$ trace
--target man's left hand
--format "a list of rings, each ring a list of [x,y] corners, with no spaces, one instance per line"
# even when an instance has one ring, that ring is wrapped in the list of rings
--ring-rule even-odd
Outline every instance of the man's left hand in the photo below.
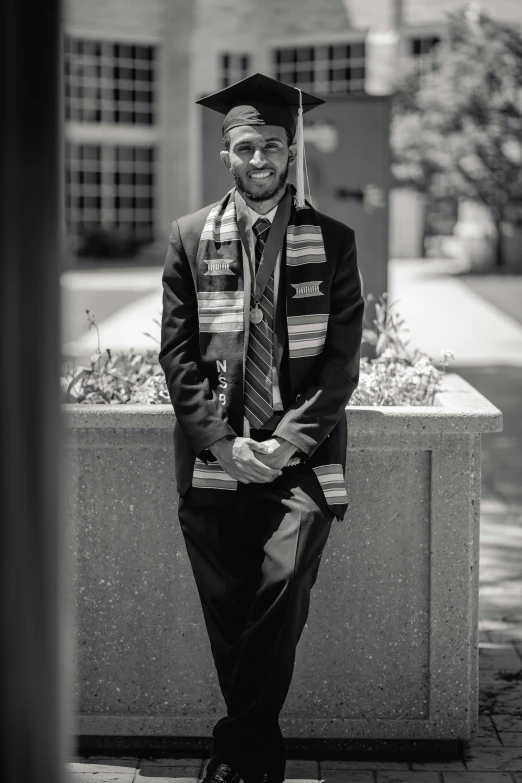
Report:
[[[255,455],[257,459],[267,465],[273,468],[279,469],[283,468],[294,453],[298,450],[296,446],[282,438],[275,437],[267,440],[263,441],[264,445],[270,448],[270,452],[265,454],[260,453]]]

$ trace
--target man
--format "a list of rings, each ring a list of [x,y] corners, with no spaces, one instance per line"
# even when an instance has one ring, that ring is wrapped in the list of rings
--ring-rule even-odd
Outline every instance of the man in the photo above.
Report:
[[[345,407],[358,382],[364,304],[353,230],[318,212],[303,200],[302,115],[324,101],[258,74],[202,100],[202,105],[225,114],[221,158],[236,184],[221,201],[174,222],[163,277],[164,293],[160,358],[176,417],[174,439],[180,522],[201,602],[216,669],[228,713],[213,728],[213,746],[204,781],[224,783],[279,783],[284,780],[285,757],[278,719],[292,679],[296,647],[308,615],[310,596],[333,519],[343,519],[348,503],[344,479],[347,437]],[[287,183],[288,167],[297,160],[297,191]]]

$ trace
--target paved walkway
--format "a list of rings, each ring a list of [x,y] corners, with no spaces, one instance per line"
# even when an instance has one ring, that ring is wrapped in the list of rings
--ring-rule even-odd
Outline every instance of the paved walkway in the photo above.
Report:
[[[522,367],[522,277],[486,278],[459,277],[455,260],[411,260],[391,261],[389,267],[389,292],[392,300],[398,299],[397,310],[406,320],[415,343],[436,360],[442,348],[453,348],[458,366],[495,366],[500,364]],[[95,315],[100,334],[102,350],[107,347],[114,351],[132,348],[139,350],[154,348],[159,337],[159,328],[153,319],[160,319],[162,306],[161,266],[128,269],[95,269],[71,271],[62,276],[62,331],[64,356],[89,358],[98,344],[94,330],[88,331],[85,310],[89,309]],[[155,340],[144,335],[149,332]]]
[[[515,306],[515,300],[522,300],[522,276],[506,278],[482,278],[478,281],[471,277],[460,276],[454,259],[438,260],[396,260],[389,263],[389,293],[392,301],[397,300],[396,311],[404,318],[409,329],[412,342],[436,360],[440,357],[441,348],[451,348],[455,354],[455,364],[462,366],[495,366],[499,365],[522,366],[522,325],[514,316],[521,310]],[[496,296],[486,295],[488,289],[495,292]]]
[[[286,780],[298,783],[321,781],[328,783],[448,783],[520,783],[522,778],[521,766],[519,760],[522,748],[514,746],[504,746],[497,748],[490,743],[476,748],[467,762],[432,763],[340,761],[291,761],[287,763]],[[201,762],[193,759],[163,759],[159,761],[131,758],[109,760],[101,758],[88,764],[74,763],[70,765],[70,783],[151,783],[159,778],[168,783],[197,783],[202,778],[205,761]],[[512,732],[508,735],[516,740],[522,735]],[[492,735],[484,734],[484,742],[492,739]]]
[[[343,783],[522,783],[522,381],[522,321],[517,303],[522,300],[522,277],[503,289],[509,293],[509,307],[502,308],[501,285],[491,295],[493,280],[487,297],[477,292],[478,288],[453,275],[454,271],[447,262],[401,261],[390,265],[390,290],[392,297],[400,299],[399,311],[409,324],[416,343],[436,359],[442,347],[452,348],[458,354],[451,369],[461,374],[504,412],[504,432],[482,436],[481,550],[480,555],[480,711],[479,734],[469,746],[464,757],[450,762],[380,761],[287,761],[286,780]],[[140,783],[158,778],[179,783],[196,783],[201,778],[206,761],[196,759],[112,759],[91,757],[70,763],[70,780],[74,783]],[[513,286],[519,286],[520,300],[513,294]]]
[[[95,317],[100,334],[101,349],[110,348],[113,352],[133,348],[138,351],[159,347],[160,328],[155,320],[161,320],[162,302],[162,267],[144,267],[129,269],[95,269],[71,271],[61,277],[62,297],[62,336],[64,357],[85,360],[93,354],[97,346],[97,336],[94,328],[89,331],[85,310],[89,310]]]

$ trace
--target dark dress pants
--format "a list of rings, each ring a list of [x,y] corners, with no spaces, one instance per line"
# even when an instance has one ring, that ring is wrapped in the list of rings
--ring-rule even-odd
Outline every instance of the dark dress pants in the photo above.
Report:
[[[212,754],[234,767],[245,776],[255,776],[266,769],[284,777],[285,760],[282,734],[277,720],[290,686],[294,667],[296,647],[308,616],[311,590],[316,580],[322,553],[328,538],[333,516],[327,505],[320,485],[312,469],[305,464],[284,469],[281,476],[266,484],[239,484],[234,504],[223,508],[193,505],[189,499],[180,498],[179,518],[199,594],[221,690],[227,707],[227,714],[214,726]]]

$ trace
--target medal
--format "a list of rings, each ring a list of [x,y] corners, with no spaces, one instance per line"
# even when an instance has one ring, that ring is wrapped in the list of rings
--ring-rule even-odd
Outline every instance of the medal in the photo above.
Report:
[[[255,324],[256,324],[260,323],[263,319],[263,313],[256,303],[256,304],[255,308],[251,308],[250,313],[250,321]]]
[[[237,213],[238,217],[237,224],[242,244],[248,258],[248,262],[250,267],[252,292],[250,303],[254,305],[250,307],[250,323],[257,325],[264,321],[264,313],[258,306],[267,285],[274,271],[278,254],[283,244],[285,233],[290,217],[292,204],[291,191],[287,188],[285,195],[279,202],[275,217],[267,238],[257,270],[255,268],[255,249],[252,242],[253,232],[248,230],[250,220],[243,199],[237,200]]]

